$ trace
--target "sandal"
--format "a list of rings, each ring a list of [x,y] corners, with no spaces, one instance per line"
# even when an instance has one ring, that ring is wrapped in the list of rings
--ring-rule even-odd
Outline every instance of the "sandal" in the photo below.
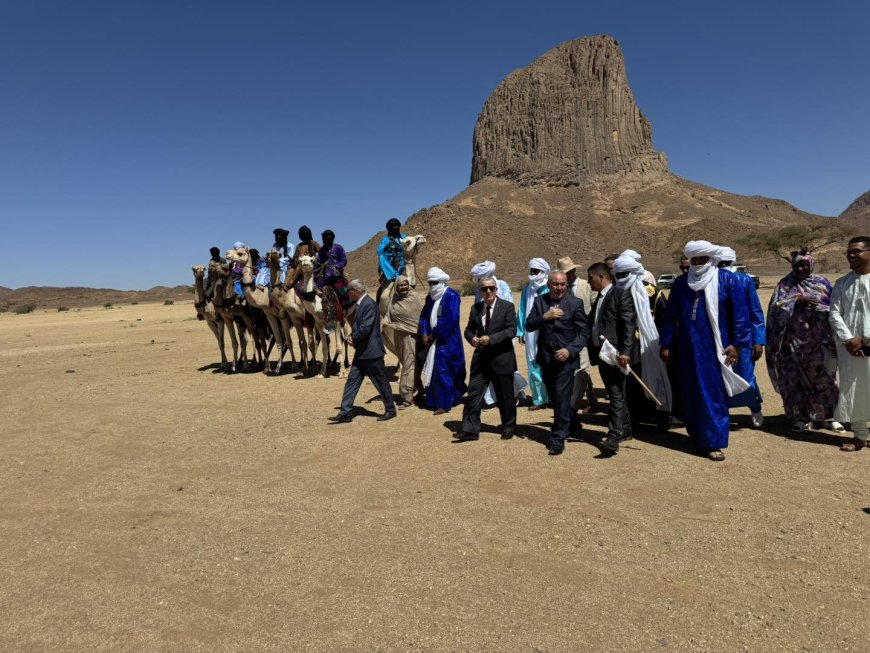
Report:
[[[806,431],[809,427],[809,423],[800,421],[796,421],[791,427],[792,432],[802,432]]]
[[[708,458],[713,461],[720,462],[725,460],[725,453],[720,450],[715,450],[707,453]]]
[[[859,451],[867,446],[867,442],[863,440],[853,437],[850,441],[846,442],[841,445],[840,450],[846,452],[854,452]]]
[[[837,421],[833,420],[827,420],[825,423],[826,428],[835,432],[840,433],[844,433],[845,429],[842,424]]]

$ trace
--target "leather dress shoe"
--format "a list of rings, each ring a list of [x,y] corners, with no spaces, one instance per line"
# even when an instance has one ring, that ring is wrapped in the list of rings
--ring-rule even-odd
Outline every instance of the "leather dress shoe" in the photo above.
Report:
[[[348,423],[352,422],[353,418],[351,415],[343,414],[339,414],[328,418],[328,422],[329,421],[336,424],[341,423]]]
[[[391,411],[388,411],[377,417],[377,421],[386,421],[395,418],[397,415],[395,410]]]
[[[508,440],[513,438],[515,434],[513,430],[509,429],[507,429],[502,432],[501,439],[504,440]]]
[[[564,445],[550,445],[548,455],[553,456],[557,456],[563,454],[564,450]]]
[[[466,432],[456,433],[454,435],[455,440],[459,442],[472,441],[479,439],[479,434],[472,433]]]

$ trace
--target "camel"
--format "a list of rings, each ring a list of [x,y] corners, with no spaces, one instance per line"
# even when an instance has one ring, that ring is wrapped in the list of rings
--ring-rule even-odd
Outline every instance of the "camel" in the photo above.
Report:
[[[297,262],[302,270],[304,288],[303,303],[307,312],[313,316],[315,323],[315,327],[321,339],[323,359],[321,371],[317,376],[321,378],[326,376],[330,360],[330,334],[327,329],[326,318],[321,297],[315,293],[313,278],[314,258],[310,256],[301,256]],[[335,342],[335,361],[339,357],[339,343],[344,346],[344,367],[340,368],[339,377],[345,377],[345,370],[349,365],[347,346],[346,322],[343,320],[334,327],[337,338]],[[313,299],[305,299],[309,296]]]
[[[396,344],[395,334],[389,322],[389,309],[395,290],[395,279],[385,286],[380,297],[379,307],[382,323],[382,337],[387,350],[398,357],[398,348]],[[425,237],[421,235],[407,236],[402,239],[405,263],[404,276],[408,277],[412,289],[416,287],[417,280],[415,259],[419,246],[426,243]]]
[[[290,338],[290,317],[277,306],[270,299],[269,290],[264,287],[256,286],[254,280],[255,275],[248,247],[242,247],[225,253],[227,260],[242,265],[242,286],[248,305],[253,308],[264,312],[268,321],[273,335],[279,347],[279,358],[274,370],[274,374],[280,374],[284,356],[289,346],[293,368],[298,366]],[[264,365],[264,373],[268,373],[270,366],[267,358]]]
[[[223,320],[216,311],[213,304],[207,300],[205,296],[204,285],[205,267],[201,265],[196,265],[192,267],[195,281],[195,299],[194,306],[197,312],[198,319],[205,321],[217,340],[221,356],[221,364],[220,369],[224,370],[228,369],[228,363],[225,352],[224,341],[224,333],[225,325]]]
[[[247,333],[249,326],[244,318],[244,311],[233,289],[233,285],[230,278],[230,265],[213,261],[209,265],[209,274],[215,278],[213,304],[215,310],[223,321],[230,335],[233,349],[233,363],[231,367],[231,372],[237,372],[239,360],[239,342],[241,339],[242,353],[242,359],[246,370],[248,366],[247,349]],[[238,338],[235,334],[238,329]]]
[[[304,324],[306,309],[298,295],[294,289],[285,289],[280,280],[280,254],[277,250],[273,249],[264,257],[270,269],[270,296],[273,304],[286,314],[295,329],[300,347],[300,363],[303,369],[308,367],[309,356],[306,350],[310,348],[310,359],[314,360],[316,347],[313,336],[309,332],[310,340],[306,338]],[[286,341],[291,350],[291,358],[293,358],[292,344],[288,331]]]

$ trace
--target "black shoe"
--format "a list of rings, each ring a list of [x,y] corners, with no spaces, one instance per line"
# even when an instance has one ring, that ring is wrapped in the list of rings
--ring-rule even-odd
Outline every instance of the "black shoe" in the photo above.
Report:
[[[346,414],[339,414],[328,418],[329,421],[336,424],[341,423],[348,423],[352,422],[353,416]]]
[[[513,430],[511,429],[506,429],[502,432],[501,439],[504,440],[508,440],[513,438],[515,434]]]
[[[598,443],[598,447],[603,451],[610,453],[617,453],[619,449],[619,445],[620,441],[615,435],[609,435]]]
[[[377,421],[386,421],[395,418],[397,415],[395,410],[391,411],[387,411],[383,414],[377,417]]]
[[[561,455],[564,451],[564,445],[550,445],[548,455],[552,456],[556,456]]]
[[[454,437],[457,442],[473,441],[479,439],[479,434],[470,433],[466,432],[456,433],[455,432]]]

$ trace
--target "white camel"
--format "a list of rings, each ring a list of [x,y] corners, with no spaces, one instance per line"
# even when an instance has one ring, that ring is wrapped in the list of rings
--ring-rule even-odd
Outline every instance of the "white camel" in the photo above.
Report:
[[[282,318],[281,310],[270,301],[269,291],[265,287],[256,285],[254,271],[249,250],[246,246],[227,251],[226,256],[227,260],[240,265],[242,269],[242,287],[247,304],[255,309],[262,310],[265,314],[276,342],[279,347],[279,357],[274,372],[280,374],[284,356],[289,346],[293,367],[297,366],[295,356],[290,339],[290,320],[285,312]],[[265,374],[270,372],[270,362],[267,356],[263,370]]]
[[[270,295],[272,302],[282,313],[278,313],[282,319],[286,315],[296,332],[300,348],[300,363],[303,369],[307,368],[309,359],[314,360],[316,349],[316,344],[310,327],[308,337],[306,335],[304,325],[306,310],[301,299],[293,288],[287,289],[282,285],[280,277],[280,254],[276,249],[272,249],[265,258],[270,270]],[[286,341],[291,351],[291,358],[295,361],[291,340],[288,331]]]
[[[331,360],[330,353],[330,341],[335,340],[335,360],[338,360],[340,344],[344,349],[344,366],[339,368],[339,377],[345,377],[345,368],[349,366],[347,346],[347,327],[344,319],[335,325],[334,333],[327,333],[327,326],[326,317],[321,296],[316,294],[313,279],[314,258],[310,256],[300,256],[298,263],[302,271],[304,288],[303,303],[307,312],[311,314],[314,319],[316,329],[321,339],[323,360],[321,371],[317,376],[322,379],[327,373],[328,367]]]
[[[205,267],[201,265],[196,265],[192,267],[195,283],[195,298],[194,305],[199,319],[205,321],[217,340],[221,357],[221,364],[220,369],[225,371],[228,367],[228,362],[225,352],[224,341],[225,325],[223,320],[216,310],[212,302],[208,301],[205,296],[204,285]]]

